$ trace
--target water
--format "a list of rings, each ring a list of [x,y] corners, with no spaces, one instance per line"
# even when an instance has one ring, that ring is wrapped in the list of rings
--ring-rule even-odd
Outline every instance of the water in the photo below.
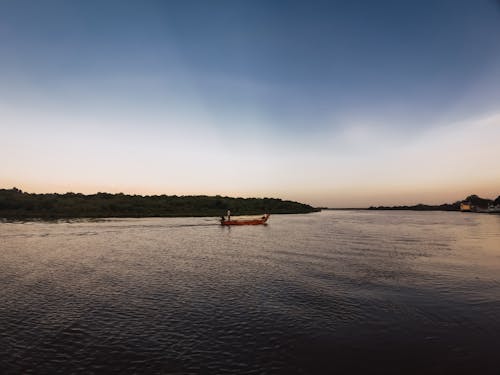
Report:
[[[218,227],[216,218],[159,218],[47,223],[0,223],[0,369],[3,374],[32,373],[132,373],[219,374],[372,372],[397,373],[500,373],[500,216],[441,212],[398,212],[330,211],[306,215],[273,215],[268,226]]]

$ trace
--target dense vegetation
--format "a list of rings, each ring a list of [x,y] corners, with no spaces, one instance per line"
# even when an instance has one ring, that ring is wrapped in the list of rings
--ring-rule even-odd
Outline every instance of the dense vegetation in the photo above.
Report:
[[[244,215],[270,213],[309,213],[317,210],[309,205],[296,202],[270,198],[236,198],[217,196],[176,196],[158,195],[148,196],[101,193],[86,195],[78,193],[54,194],[30,194],[15,188],[11,189],[0,189],[0,218],[16,219],[35,218],[51,219],[64,218],[92,218],[115,217],[163,217],[186,216],[220,216],[225,214],[228,208],[233,215]]]
[[[489,199],[481,198],[476,195],[470,195],[462,201],[458,201],[454,203],[447,203],[439,205],[432,205],[420,204],[412,206],[381,206],[375,207],[373,206],[368,209],[375,210],[406,210],[429,211],[459,211],[461,202],[468,202],[475,207],[483,208],[487,208],[489,204],[493,204],[497,205],[500,204],[500,195],[494,200]]]

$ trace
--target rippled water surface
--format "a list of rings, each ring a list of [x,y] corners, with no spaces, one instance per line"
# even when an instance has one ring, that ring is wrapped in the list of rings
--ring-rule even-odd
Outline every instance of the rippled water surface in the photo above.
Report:
[[[159,218],[47,223],[0,223],[0,368],[2,373],[256,373],[341,373],[366,371],[392,373],[500,373],[500,215],[455,213],[329,211],[307,215],[274,215],[267,226],[220,227],[215,218]]]

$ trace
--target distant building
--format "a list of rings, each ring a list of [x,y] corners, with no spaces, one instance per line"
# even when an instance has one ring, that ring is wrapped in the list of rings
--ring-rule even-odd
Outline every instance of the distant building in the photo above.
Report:
[[[471,212],[473,209],[473,207],[471,203],[469,202],[461,202],[460,207],[460,211],[465,212]]]
[[[491,213],[500,213],[500,204],[494,205],[495,204],[490,204],[488,208],[488,212]]]

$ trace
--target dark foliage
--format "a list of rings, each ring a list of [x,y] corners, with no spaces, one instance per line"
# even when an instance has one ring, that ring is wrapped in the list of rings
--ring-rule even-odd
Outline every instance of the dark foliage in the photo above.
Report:
[[[465,202],[469,202],[472,206],[477,207],[483,208],[487,208],[489,204],[491,204],[493,201],[491,199],[487,199],[481,198],[476,195],[471,195],[464,199]]]
[[[220,216],[225,214],[228,208],[233,215],[244,215],[270,213],[276,214],[283,213],[310,213],[318,210],[306,204],[272,198],[235,198],[219,196],[175,196],[159,195],[149,196],[101,193],[86,195],[78,193],[54,194],[30,194],[15,188],[11,189],[0,189],[0,217],[11,219],[40,218],[46,219],[71,218],[135,217],[168,217],[191,216]]]

